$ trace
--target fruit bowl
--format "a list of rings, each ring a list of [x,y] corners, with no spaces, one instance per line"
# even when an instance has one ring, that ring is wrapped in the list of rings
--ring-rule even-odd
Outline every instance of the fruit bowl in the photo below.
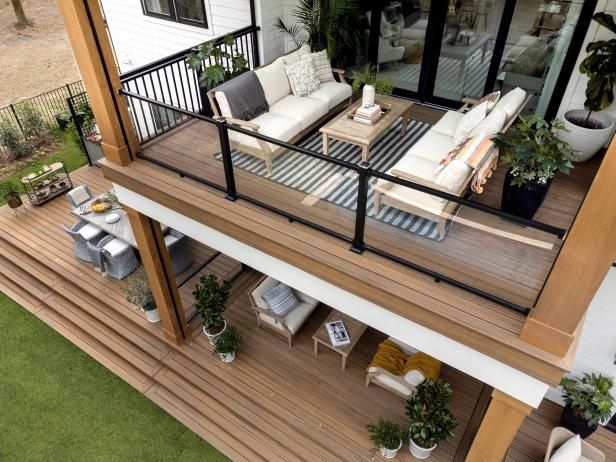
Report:
[[[101,198],[97,199],[95,199],[90,205],[91,210],[96,213],[103,213],[111,208],[111,203]]]

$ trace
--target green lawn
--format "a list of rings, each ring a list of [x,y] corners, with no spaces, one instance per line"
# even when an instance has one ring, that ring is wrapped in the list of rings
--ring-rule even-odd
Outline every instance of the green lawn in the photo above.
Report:
[[[0,431],[0,460],[13,461],[184,461],[220,461],[226,459],[211,446],[145,397],[6,296],[0,292]]]
[[[78,140],[72,137],[69,132],[65,132],[59,134],[59,150],[55,153],[37,160],[40,164],[47,164],[51,163],[56,159],[60,160],[64,162],[69,171],[73,171],[87,163],[87,158],[83,153],[79,144]],[[32,172],[31,168],[27,167],[3,179],[0,183],[13,180],[18,185],[21,178]],[[0,195],[0,205],[4,205],[7,201]]]

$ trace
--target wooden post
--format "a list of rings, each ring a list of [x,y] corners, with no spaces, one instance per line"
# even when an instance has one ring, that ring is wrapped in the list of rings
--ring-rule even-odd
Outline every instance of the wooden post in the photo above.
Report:
[[[121,85],[116,63],[108,34],[106,30],[101,8],[98,0],[58,0],[57,4],[61,13],[76,62],[81,74],[102,139],[102,147],[107,159],[120,165],[126,165],[132,161],[131,155],[139,151],[139,145],[124,98],[117,93]]]
[[[591,301],[616,257],[616,209],[613,204],[616,204],[616,139],[611,144],[562,248],[535,307],[531,312],[522,330],[520,339],[560,356],[565,356],[575,339],[576,331],[580,325]]]
[[[453,460],[453,462],[464,462],[485,415],[488,407],[491,401],[491,396],[494,391],[494,388],[484,383],[470,418],[468,422]]]
[[[532,412],[533,408],[495,389],[491,401],[466,458],[466,462],[495,462],[504,460],[507,451],[525,418]]]
[[[177,344],[188,338],[190,331],[185,319],[183,306],[179,295],[169,256],[164,241],[162,230],[158,222],[124,205],[123,207],[127,212],[130,222],[148,278],[160,314],[162,328],[166,337]]]

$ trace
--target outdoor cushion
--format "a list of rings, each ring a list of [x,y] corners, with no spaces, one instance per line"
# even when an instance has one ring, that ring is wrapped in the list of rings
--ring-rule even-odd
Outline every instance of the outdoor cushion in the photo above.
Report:
[[[299,61],[302,54],[306,53],[310,53],[310,47],[308,44],[304,44],[298,49],[293,52],[279,58],[277,58],[283,62],[283,64],[287,65],[295,63]]]
[[[95,225],[88,223],[79,229],[78,233],[86,240],[90,240],[91,239],[102,232],[102,229]]]
[[[261,115],[249,122],[259,124],[259,132],[264,135],[283,141],[287,141],[301,131],[301,126],[300,122],[294,119],[275,114],[270,111]],[[259,147],[257,140],[253,137],[230,130],[229,135],[230,140],[254,147]],[[271,149],[277,149],[279,145],[270,144]]]
[[[453,137],[457,126],[460,121],[464,116],[464,113],[456,111],[447,111],[443,116],[431,129],[431,131],[435,131],[439,133]]]
[[[410,383],[407,387],[400,381],[392,378],[384,374],[380,374],[372,378],[372,382],[380,383],[406,396],[410,396],[414,390]],[[369,372],[376,372],[376,370],[370,370],[374,368],[369,368]]]
[[[297,332],[307,317],[311,314],[315,307],[307,302],[303,302],[298,305],[284,317],[285,323],[293,335]],[[281,324],[273,317],[263,313],[259,313],[261,320],[280,330],[283,330]]]
[[[467,182],[472,172],[472,168],[463,161],[454,159],[445,166],[436,177],[435,183],[449,190],[453,194],[459,195],[461,189]]]
[[[317,76],[320,82],[323,83],[331,81],[335,81],[331,64],[330,60],[327,54],[327,50],[325,49],[319,52],[309,53],[303,53],[300,55],[300,59],[304,59],[308,57],[313,58],[313,64],[315,68]]]
[[[271,106],[284,97],[291,94],[291,89],[285,70],[283,61],[279,59],[268,65],[257,69],[254,71],[263,89],[267,103]]]
[[[421,384],[425,380],[425,376],[424,375],[421,371],[417,370],[412,370],[404,374],[404,380],[413,386],[416,387]]]
[[[76,206],[78,206],[86,202],[92,198],[88,190],[84,185],[80,185],[67,193],[70,197]]]
[[[424,158],[407,155],[395,164],[389,172],[391,175],[403,177],[404,173],[407,173],[432,182],[436,181],[436,172],[440,166],[438,162]]]
[[[460,119],[453,136],[453,141],[455,145],[458,145],[464,141],[475,127],[483,120],[486,119],[488,103],[487,101],[475,106]]]
[[[580,460],[582,453],[582,445],[581,440],[579,435],[575,435],[569,439],[556,450],[552,455],[549,460],[549,462],[577,462]]]
[[[502,96],[497,104],[494,109],[500,109],[504,111],[507,115],[507,120],[510,120],[517,112],[523,103],[526,97],[526,92],[518,87],[508,92],[503,96]]]
[[[229,118],[233,117],[231,111],[229,104],[224,91],[214,91],[214,95],[219,107],[221,116]]]
[[[431,130],[426,134],[410,148],[405,157],[410,155],[438,162],[450,151],[455,148],[452,137],[432,130]]]
[[[326,82],[321,84],[320,88],[307,96],[310,98],[319,100],[327,103],[330,110],[337,105],[351,97],[352,89],[349,84],[338,82]]]
[[[102,249],[106,251],[113,257],[126,250],[129,246],[128,244],[118,239],[114,239],[106,244]]]
[[[300,302],[293,292],[290,287],[283,283],[280,283],[263,294],[262,297],[271,311],[275,314],[281,316],[285,316],[292,310],[298,306]]]
[[[178,238],[172,235],[167,235],[164,237],[164,241],[167,248],[168,247],[178,240]]]
[[[301,129],[305,129],[327,113],[329,108],[327,103],[310,97],[301,97],[290,95],[285,97],[270,107],[270,113],[295,120],[300,123]]]
[[[493,135],[499,132],[503,129],[506,124],[507,120],[507,114],[501,109],[497,108],[492,110],[488,116],[482,121],[471,131],[470,136],[474,136],[481,133]]]
[[[293,95],[301,97],[307,96],[318,89],[320,85],[320,82],[317,76],[316,70],[313,63],[313,59],[309,57],[292,64],[285,65],[285,69],[291,88]]]

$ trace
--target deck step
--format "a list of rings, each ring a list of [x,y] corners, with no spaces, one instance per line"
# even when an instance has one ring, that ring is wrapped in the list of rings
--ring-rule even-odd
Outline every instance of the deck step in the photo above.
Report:
[[[0,256],[0,273],[15,284],[23,289],[39,300],[44,300],[50,295],[52,291],[50,287],[39,280],[25,269],[20,266],[19,262],[14,260],[3,253]]]
[[[3,274],[0,267],[0,291],[32,313],[35,314],[44,307],[44,303],[21,286],[17,284]]]

